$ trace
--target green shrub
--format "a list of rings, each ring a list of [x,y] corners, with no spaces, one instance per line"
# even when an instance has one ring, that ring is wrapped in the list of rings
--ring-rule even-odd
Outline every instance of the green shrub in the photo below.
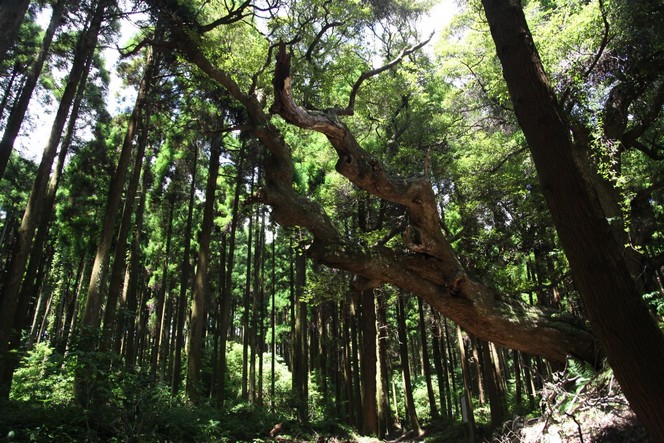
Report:
[[[47,343],[42,342],[37,344],[22,360],[14,375],[10,398],[14,400],[61,403],[68,403],[72,401],[73,383],[73,369],[71,365],[64,362],[63,357],[54,351],[52,347]]]

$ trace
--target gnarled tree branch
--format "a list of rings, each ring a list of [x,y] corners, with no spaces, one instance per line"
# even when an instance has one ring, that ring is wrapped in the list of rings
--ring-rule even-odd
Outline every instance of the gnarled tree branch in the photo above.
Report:
[[[297,193],[292,187],[294,172],[290,149],[254,94],[245,93],[229,74],[213,66],[187,34],[173,25],[173,42],[188,60],[225,88],[247,110],[253,134],[268,149],[265,186],[250,200],[271,205],[276,221],[284,226],[301,226],[310,231],[314,240],[308,251],[310,257],[328,266],[349,271],[372,281],[396,285],[419,296],[434,308],[477,336],[504,346],[543,356],[555,360],[563,360],[569,355],[594,363],[598,362],[598,350],[593,336],[578,319],[543,307],[531,306],[509,298],[469,278],[456,258],[448,241],[443,234],[431,184],[425,180],[407,180],[390,176],[378,160],[363,150],[345,125],[332,113],[307,111],[294,103],[291,95],[290,56],[281,44],[274,76],[275,102],[271,109],[289,123],[325,134],[340,157],[335,168],[357,186],[383,199],[404,206],[409,224],[402,234],[407,251],[390,249],[382,245],[366,247],[344,238],[319,204]]]

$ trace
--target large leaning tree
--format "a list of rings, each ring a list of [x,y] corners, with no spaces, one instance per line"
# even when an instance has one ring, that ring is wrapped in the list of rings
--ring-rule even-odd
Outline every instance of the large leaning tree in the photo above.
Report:
[[[390,283],[411,292],[476,336],[498,344],[559,361],[571,356],[597,365],[602,353],[595,337],[580,319],[545,307],[527,305],[471,278],[458,260],[444,232],[432,185],[426,179],[397,177],[385,168],[384,163],[364,149],[343,119],[355,112],[355,99],[364,82],[396,66],[419,46],[407,47],[381,68],[359,72],[344,106],[313,110],[294,99],[290,48],[302,39],[298,34],[289,42],[269,45],[266,67],[274,60],[272,100],[266,100],[266,91],[257,87],[255,76],[244,81],[212,56],[205,35],[219,26],[237,23],[261,9],[250,1],[235,4],[220,17],[202,22],[195,12],[171,0],[150,0],[153,13],[168,26],[167,39],[159,44],[176,49],[184,58],[222,86],[245,109],[248,124],[241,129],[259,140],[266,150],[264,185],[250,201],[271,206],[275,220],[283,226],[298,226],[310,231],[312,240],[307,250],[309,257],[325,265],[355,273],[373,283]],[[664,435],[656,423],[662,404],[662,387],[652,375],[662,375],[662,336],[649,316],[621,254],[620,245],[606,223],[606,219],[588,181],[573,161],[569,128],[548,85],[518,0],[486,1],[484,6],[519,119],[533,154],[545,195],[597,337],[635,409],[651,435]],[[276,114],[290,125],[323,134],[337,155],[336,170],[353,185],[405,211],[406,223],[372,245],[347,238],[319,203],[297,192],[293,184],[295,172],[291,149],[277,123]],[[339,24],[331,20],[323,24],[308,47],[312,49],[324,33]],[[646,347],[660,354],[646,363],[639,356]],[[580,233],[572,233],[576,217],[580,217]],[[569,207],[564,203],[570,192],[574,194]],[[519,67],[528,62],[530,67],[521,72]]]

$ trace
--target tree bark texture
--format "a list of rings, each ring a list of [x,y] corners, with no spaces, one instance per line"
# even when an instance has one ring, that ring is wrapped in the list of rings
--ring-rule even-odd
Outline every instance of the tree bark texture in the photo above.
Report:
[[[571,129],[550,86],[518,0],[482,0],[486,15],[519,123],[524,132],[535,163],[542,189],[570,265],[574,281],[581,295],[594,332],[630,403],[652,439],[660,438],[664,433],[664,421],[661,416],[664,409],[664,385],[661,381],[664,370],[664,337],[649,314],[625,262],[623,246],[616,241],[601,205],[598,194],[584,174],[570,136]]]

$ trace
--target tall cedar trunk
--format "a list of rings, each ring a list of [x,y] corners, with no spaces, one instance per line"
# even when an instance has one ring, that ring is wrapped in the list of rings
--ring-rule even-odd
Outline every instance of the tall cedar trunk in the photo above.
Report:
[[[349,301],[347,296],[341,303],[341,326],[343,340],[342,345],[343,378],[344,382],[344,394],[346,423],[350,425],[354,425],[355,409],[356,405],[353,398],[353,387],[352,372],[351,357],[352,359],[350,332],[349,330],[350,316]]]
[[[472,378],[472,393],[478,397],[478,402],[480,406],[484,406],[486,403],[486,399],[483,379],[481,367],[481,359],[477,339],[471,336],[470,335],[469,340],[472,357],[472,359],[469,358],[468,363],[472,368],[474,375]]]
[[[173,237],[174,215],[175,209],[174,194],[168,199],[168,217],[166,233],[166,243],[161,266],[161,280],[156,291],[154,306],[155,323],[152,332],[152,347],[150,357],[150,377],[153,381],[157,379],[159,356],[160,350],[164,349],[163,342],[165,337],[163,332],[164,326],[162,322],[166,308],[166,294],[171,292],[168,291],[169,281],[169,275],[168,270],[171,258],[171,252]]]
[[[242,354],[242,367],[241,390],[241,397],[245,400],[249,400],[249,388],[248,390],[249,374],[248,367],[250,336],[251,336],[250,327],[250,323],[251,314],[250,309],[251,287],[252,253],[253,243],[252,245],[253,233],[253,214],[249,216],[248,230],[246,265],[245,283],[243,301],[242,328],[242,343],[243,347]],[[252,173],[251,184],[251,188],[253,191],[254,182],[254,178]]]
[[[327,319],[330,306],[329,302],[324,302],[319,305],[318,310],[318,324],[319,346],[318,357],[319,379],[320,391],[325,399],[329,399],[328,372],[329,348],[328,328]]]
[[[120,298],[126,265],[127,240],[131,231],[136,195],[138,190],[148,137],[150,113],[149,108],[146,104],[144,114],[140,116],[137,124],[141,133],[138,139],[137,148],[122,211],[121,221],[115,246],[113,263],[111,269],[109,287],[103,321],[102,343],[104,348],[110,348],[116,325],[116,319],[117,305]],[[156,58],[150,55],[150,50],[148,53],[144,77],[149,89],[155,70]],[[146,103],[148,98],[149,91],[146,91]]]
[[[664,408],[664,384],[660,381],[664,370],[664,336],[658,328],[645,305],[624,261],[625,248],[615,240],[598,196],[579,165],[576,149],[570,137],[570,127],[550,86],[518,0],[482,0],[517,118],[529,144],[544,194],[570,265],[575,284],[581,295],[593,329],[626,396],[651,438],[655,439],[664,434],[664,422],[661,418],[661,412]]]
[[[232,320],[231,312],[232,284],[234,264],[236,232],[239,221],[239,206],[240,192],[243,185],[243,181],[241,172],[243,165],[243,156],[241,153],[236,170],[237,172],[235,188],[231,213],[231,218],[230,227],[228,235],[227,261],[226,263],[224,288],[220,304],[221,316],[220,340],[219,385],[218,402],[223,407],[225,400],[226,378],[226,346],[228,335]]]
[[[407,418],[410,428],[416,435],[420,435],[422,431],[415,408],[409,363],[408,343],[408,336],[406,328],[406,318],[404,295],[398,297],[397,321],[398,323],[398,334],[400,345],[399,347],[404,389],[404,400]]]
[[[0,4],[0,64],[4,61],[7,52],[14,43],[16,39],[18,31],[22,23],[30,2],[29,0],[3,0]]]
[[[389,338],[388,333],[387,316],[386,297],[382,292],[378,297],[378,302],[376,305],[377,327],[378,331],[377,346],[378,351],[377,366],[377,375],[378,379],[377,384],[377,412],[379,424],[378,437],[383,438],[387,435],[392,433],[394,429],[394,422],[389,402],[389,376],[390,370],[387,352],[388,340]]]
[[[265,211],[261,211],[260,252],[261,250],[260,273],[260,284],[258,302],[258,320],[259,324],[257,329],[258,331],[257,344],[256,346],[258,358],[257,393],[256,401],[258,405],[263,406],[263,382],[264,360],[263,355],[266,343],[265,338],[265,316],[266,312],[265,307],[265,262],[266,258],[265,249]]]
[[[432,340],[432,354],[437,380],[441,411],[444,418],[451,419],[452,415],[450,408],[449,410],[450,403],[446,399],[446,393],[449,389],[449,385],[446,390],[444,385],[448,384],[447,375],[443,367],[443,362],[447,360],[441,352],[441,330],[439,322],[439,317],[432,312],[431,330]]]
[[[331,316],[331,346],[332,350],[331,357],[332,379],[334,384],[335,412],[337,418],[342,419],[344,412],[343,403],[342,382],[344,370],[343,367],[343,358],[342,354],[343,348],[341,339],[341,334],[339,330],[339,314],[338,303],[330,302]]]
[[[303,298],[306,281],[306,259],[302,252],[297,251],[295,261],[295,315],[293,329],[293,366],[292,387],[295,399],[298,419],[303,423],[307,423],[309,419],[308,414],[308,364],[307,359],[308,355],[307,348],[307,305]]]
[[[222,140],[220,133],[214,133],[210,145],[210,160],[205,195],[205,201],[203,213],[203,220],[200,233],[198,259],[193,289],[189,336],[187,378],[187,393],[191,401],[196,404],[200,399],[200,391],[199,381],[202,364],[203,332],[205,321],[205,301],[208,282],[207,283],[208,264],[210,256],[210,243],[214,219],[214,210],[216,187],[216,183],[218,175]]]
[[[361,430],[364,435],[378,435],[378,423],[376,397],[377,391],[376,381],[377,377],[377,341],[375,295],[372,287],[368,288],[362,288],[360,293],[362,321],[362,342],[361,365],[362,387],[362,423]],[[360,281],[360,285],[364,282]]]
[[[448,380],[451,379],[452,390],[449,390],[449,384],[448,387],[448,402],[450,399],[451,392],[455,393],[458,392],[457,388],[456,369],[458,366],[456,357],[456,353],[453,352],[452,341],[449,330],[448,321],[445,317],[442,317],[442,321],[444,326],[444,345],[447,351],[448,361],[447,368]],[[454,405],[456,412],[456,417],[459,418],[460,414],[459,400],[455,394],[450,403]]]
[[[141,239],[144,217],[144,212],[147,194],[151,177],[150,172],[149,162],[146,162],[144,167],[142,187],[138,207],[136,213],[136,219],[131,242],[129,263],[127,268],[122,298],[125,308],[119,322],[119,333],[124,333],[125,341],[123,348],[126,366],[130,369],[134,367],[136,359],[137,338],[135,333],[136,329],[136,322],[139,317],[137,310],[138,306],[137,293],[137,283],[139,271],[139,267],[141,262],[140,252]],[[118,340],[115,346],[119,346],[120,340]]]
[[[197,146],[193,147],[194,158],[192,159],[191,182],[189,196],[187,218],[184,235],[185,239],[181,268],[179,293],[176,305],[175,344],[173,368],[171,376],[171,391],[174,396],[179,391],[182,380],[181,372],[182,368],[182,350],[185,346],[184,333],[184,326],[187,309],[187,289],[189,286],[189,279],[191,271],[191,238],[193,219],[194,204],[196,189],[197,166],[199,151]]]
[[[426,328],[423,303],[422,299],[418,298],[419,331],[422,349],[423,370],[426,383],[430,409],[431,418],[437,418],[439,414],[438,412],[431,376],[430,358],[429,357]]]
[[[490,343],[482,340],[478,340],[478,346],[480,349],[482,360],[483,381],[484,381],[489,400],[490,407],[491,423],[494,428],[502,424],[506,414],[506,406],[504,394],[501,388],[500,370],[496,368],[497,363],[492,357],[492,352],[490,348]]]
[[[18,301],[19,290],[33,241],[35,230],[41,219],[44,207],[43,203],[51,170],[58,146],[62,137],[62,133],[78,87],[83,79],[88,74],[86,61],[95,50],[105,11],[110,4],[112,0],[101,0],[97,5],[88,29],[82,33],[76,48],[71,70],[56,113],[47,144],[44,150],[42,157],[24,214],[17,235],[17,240],[7,270],[7,275],[1,298],[0,323],[0,374],[4,373],[6,364],[10,362],[8,353],[10,336]],[[0,399],[9,397],[9,386],[0,385]]]
[[[276,355],[276,308],[275,304],[276,290],[276,256],[275,252],[276,248],[277,236],[276,225],[273,225],[272,233],[271,254],[271,277],[270,294],[271,298],[270,307],[271,350],[270,373],[270,410],[273,414],[275,411],[275,392],[276,382],[275,377],[276,373],[275,369]]]
[[[254,290],[251,294],[251,301],[252,305],[250,318],[249,337],[250,348],[249,371],[249,402],[256,403],[258,395],[257,391],[256,368],[256,356],[260,354],[259,350],[260,332],[259,322],[262,322],[262,308],[259,302],[260,295],[262,288],[260,276],[263,252],[262,247],[261,238],[264,231],[264,216],[256,213],[255,238],[255,243],[253,259],[253,286]],[[260,176],[257,181],[260,183]]]
[[[137,129],[140,124],[141,114],[145,106],[149,91],[149,85],[152,74],[152,63],[147,63],[139,89],[134,107],[127,126],[117,166],[111,180],[99,243],[97,249],[88,288],[83,318],[82,342],[83,350],[92,351],[96,345],[96,336],[101,320],[100,314],[103,296],[102,288],[105,282],[112,244],[115,230],[117,214],[122,200],[122,190],[125,184],[125,179],[129,166],[133,144]]]
[[[57,158],[56,166],[51,175],[42,204],[44,209],[31,249],[29,263],[20,289],[9,347],[10,351],[16,351],[19,347],[22,330],[24,329],[31,301],[37,297],[42,278],[37,275],[44,257],[51,220],[54,213],[54,202],[70,144],[75,131],[76,123],[84,95],[87,76],[83,76],[77,88],[67,126]],[[11,359],[1,375],[0,385],[11,387],[14,372],[18,363],[18,359]],[[85,72],[89,72],[93,58],[92,52],[86,61]]]
[[[50,22],[44,35],[39,52],[31,64],[24,83],[19,95],[9,115],[5,125],[5,129],[0,144],[0,181],[4,175],[9,158],[16,138],[20,130],[31,98],[49,51],[56,30],[62,18],[65,8],[66,0],[58,0],[53,6]],[[0,4],[0,18],[3,14],[4,4]],[[0,33],[6,29],[0,23]],[[0,53],[3,51],[0,46]]]
[[[353,408],[355,413],[353,417],[353,423],[357,428],[361,428],[362,418],[362,403],[360,379],[359,356],[359,344],[358,329],[357,325],[359,320],[357,309],[357,300],[352,292],[349,301],[349,318],[350,330],[351,352],[350,357],[351,361],[352,395]]]
[[[470,387],[471,383],[470,370],[468,367],[468,361],[462,331],[458,324],[456,328],[458,346],[459,350],[463,381],[463,386],[464,388],[461,397],[461,403],[462,417],[467,424],[468,434],[468,441],[474,441],[474,427],[475,429],[473,406],[472,399],[470,393]]]

